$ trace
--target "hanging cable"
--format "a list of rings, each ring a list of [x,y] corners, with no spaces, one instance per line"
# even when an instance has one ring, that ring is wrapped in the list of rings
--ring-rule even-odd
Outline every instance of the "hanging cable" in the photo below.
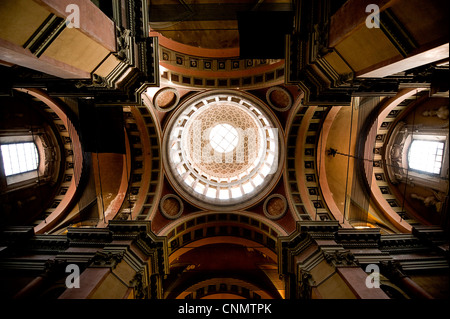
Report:
[[[99,161],[99,154],[98,151],[96,155],[97,161],[97,166],[99,179],[100,193],[101,201],[102,205],[102,209],[103,221],[106,222],[104,206],[103,194],[102,187],[101,177]]]
[[[101,178],[100,166],[99,161],[98,144],[97,133],[97,129],[95,129],[95,137],[94,135],[95,141],[96,151],[97,165],[99,181],[100,190],[100,194],[102,206],[102,209],[103,221],[106,223],[105,213],[104,204],[103,194]],[[94,107],[95,118],[97,118],[97,111],[95,107],[96,106],[92,106]]]
[[[353,158],[357,160],[367,161],[372,163],[376,161],[372,159],[369,159],[352,155],[340,152],[336,149],[332,148],[329,148],[327,152],[327,155],[330,155],[334,157],[337,155],[340,155]],[[383,164],[383,165],[397,168],[398,166],[390,164],[384,163]]]
[[[126,166],[127,182],[128,188],[127,186],[128,192],[128,196],[129,212],[129,216],[130,220],[132,220],[132,216],[131,197],[131,181],[130,177],[131,173],[131,168],[130,170],[130,174],[128,174],[128,161],[127,152],[125,149],[125,162]],[[128,133],[126,131],[125,129],[125,133]],[[128,137],[129,136],[125,137],[128,138]],[[131,162],[130,165],[131,167]],[[124,134],[126,135],[128,134]]]
[[[344,204],[344,210],[342,223],[344,224],[346,215],[347,207],[347,203],[348,193],[347,195],[348,189],[348,181],[349,169],[350,157],[347,157],[347,165],[346,180]],[[354,107],[352,105],[351,110],[351,119],[350,126],[349,137],[348,152],[350,155],[351,151],[351,139],[352,135],[353,117],[353,111]]]

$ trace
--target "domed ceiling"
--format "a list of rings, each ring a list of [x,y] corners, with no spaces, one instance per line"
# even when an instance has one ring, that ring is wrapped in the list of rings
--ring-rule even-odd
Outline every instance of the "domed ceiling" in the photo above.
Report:
[[[170,180],[180,192],[197,206],[209,208],[226,207],[240,208],[249,206],[267,193],[276,181],[281,172],[278,168],[282,146],[279,127],[275,116],[271,115],[260,101],[248,94],[236,91],[215,91],[197,95],[185,102],[171,118],[166,129],[164,138],[165,166]]]

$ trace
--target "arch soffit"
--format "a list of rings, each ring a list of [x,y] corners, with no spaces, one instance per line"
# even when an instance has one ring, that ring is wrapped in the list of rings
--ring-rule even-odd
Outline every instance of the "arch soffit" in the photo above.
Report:
[[[184,247],[182,246],[170,253],[169,262],[170,263],[177,258],[190,250],[206,245],[219,243],[236,244],[247,247],[251,247],[261,252],[276,262],[279,260],[274,250],[263,244],[242,236],[230,235],[218,236],[206,237],[195,240],[189,242],[189,247]],[[167,225],[156,235],[161,236],[167,236],[179,226],[190,220],[200,217],[206,217],[210,215],[221,214],[232,214],[252,218],[259,221],[269,227],[269,230],[275,231],[277,236],[286,236],[288,235],[284,229],[275,222],[267,218],[244,211],[228,212],[220,212],[208,211],[206,212],[201,212],[193,213],[173,221]],[[234,220],[233,223],[241,224],[243,226],[259,230],[257,227],[250,224],[245,224]],[[206,227],[209,223],[204,223],[202,227]]]
[[[371,192],[371,197],[384,215],[398,230],[404,233],[408,233],[412,231],[412,226],[402,218],[397,213],[389,204],[384,197],[379,187],[378,187],[374,172],[372,172],[370,176],[371,180],[369,184]],[[406,99],[422,91],[427,90],[427,88],[408,88],[400,91],[393,97],[383,102],[379,110],[377,121],[371,124],[371,130],[377,131],[380,128],[383,121],[393,109]],[[370,141],[367,139],[364,146],[365,150],[373,149],[375,141]],[[365,176],[367,180],[367,171]]]
[[[15,90],[28,94],[40,100],[56,113],[63,123],[67,131],[69,131],[71,135],[70,137],[73,145],[74,159],[74,168],[76,168],[79,175],[71,179],[70,185],[64,197],[54,211],[43,221],[36,226],[35,226],[34,230],[36,234],[41,234],[51,230],[57,223],[67,212],[71,205],[75,197],[83,166],[83,159],[80,138],[76,129],[60,103],[45,92],[39,89],[33,88],[15,88]]]

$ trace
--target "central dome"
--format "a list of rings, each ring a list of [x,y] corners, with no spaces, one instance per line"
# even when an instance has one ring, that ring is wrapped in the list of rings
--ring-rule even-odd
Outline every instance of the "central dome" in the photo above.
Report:
[[[279,123],[270,111],[266,110],[262,102],[250,95],[231,90],[224,91],[212,91],[196,95],[183,103],[170,119],[165,131],[164,142],[164,163],[169,180],[182,196],[197,206],[211,209],[224,208],[242,208],[250,205],[261,199],[274,184],[281,171],[278,166],[280,162],[280,134]]]

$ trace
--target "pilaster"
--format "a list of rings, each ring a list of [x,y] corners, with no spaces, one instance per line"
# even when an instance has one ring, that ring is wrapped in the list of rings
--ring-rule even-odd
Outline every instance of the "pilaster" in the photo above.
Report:
[[[349,249],[345,248],[336,238],[346,237],[342,234],[338,235],[340,231],[338,221],[323,221],[321,222],[298,222],[296,234],[290,238],[290,244],[285,241],[281,261],[281,269],[286,278],[290,278],[287,289],[287,298],[309,299],[313,298],[336,299],[384,299],[389,297],[379,288],[369,288],[366,284],[367,275],[362,268],[355,254]],[[368,244],[374,246],[374,241],[378,234],[361,234],[361,237],[367,236],[372,243]]]
[[[64,281],[70,274],[66,272],[67,265],[78,265],[79,283],[79,288],[68,288],[60,295],[61,299],[112,298],[162,298],[162,280],[168,271],[168,260],[167,243],[165,238],[156,236],[151,232],[150,222],[142,221],[121,221],[111,220],[107,228],[69,228],[65,235],[35,235],[33,228],[21,227],[11,227],[1,232],[0,268],[5,276],[16,271],[26,272],[31,279],[26,285],[18,289],[15,298],[29,298],[37,296],[45,290]]]
[[[81,276],[80,289],[84,291],[81,297],[86,298],[154,298],[162,295],[162,284],[157,284],[156,291],[152,287],[155,277],[163,276],[168,269],[166,265],[167,261],[165,253],[165,238],[159,238],[153,235],[150,230],[150,222],[111,220],[107,229],[111,235],[108,243],[91,258],[88,266]],[[80,291],[68,288],[59,298],[72,298],[80,296]],[[83,283],[92,280],[84,289]]]

